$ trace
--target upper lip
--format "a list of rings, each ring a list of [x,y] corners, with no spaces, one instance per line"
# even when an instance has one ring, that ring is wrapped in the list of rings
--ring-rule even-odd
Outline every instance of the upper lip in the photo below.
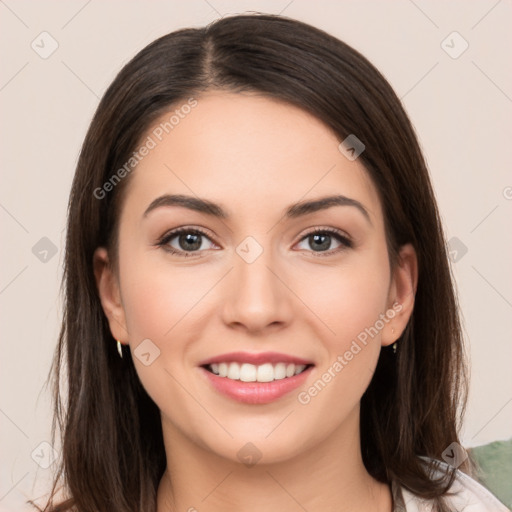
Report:
[[[232,362],[247,363],[255,365],[261,365],[265,363],[270,363],[275,364],[280,362],[307,365],[313,364],[312,362],[302,358],[281,353],[273,352],[252,353],[246,352],[231,352],[209,358],[199,363],[199,366],[205,366],[217,363]]]

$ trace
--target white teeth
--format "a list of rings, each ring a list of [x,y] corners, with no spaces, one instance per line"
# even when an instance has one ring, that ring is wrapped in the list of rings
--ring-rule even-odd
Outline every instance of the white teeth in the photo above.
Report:
[[[286,377],[286,364],[284,363],[277,363],[274,367],[274,379],[278,380]]]
[[[245,363],[241,365],[239,373],[239,380],[240,380],[244,382],[252,382],[256,381],[257,373],[257,368],[253,365]],[[232,378],[229,373],[228,372],[228,377]]]
[[[230,379],[235,380],[239,380],[240,378],[240,367],[238,363],[230,363],[228,367],[228,371],[227,376]]]
[[[267,363],[258,366],[247,363],[240,364],[235,362],[229,363],[214,363],[208,366],[214,374],[234,380],[239,380],[245,382],[271,382],[274,380],[279,380],[297,375],[305,371],[306,365],[296,365],[292,363],[279,363],[275,364]]]
[[[306,365],[298,365],[295,367],[295,371],[294,374],[297,375],[301,373],[306,367]]]
[[[257,378],[255,379],[259,382],[272,382],[275,378],[275,372],[273,367],[271,363],[267,363],[257,367]],[[251,364],[247,366],[252,366]]]
[[[226,363],[220,363],[218,366],[219,376],[223,377],[227,377],[228,371],[228,364]]]

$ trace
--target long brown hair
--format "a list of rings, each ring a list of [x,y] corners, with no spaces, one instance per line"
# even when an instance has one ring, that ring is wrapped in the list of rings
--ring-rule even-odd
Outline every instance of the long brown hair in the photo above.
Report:
[[[156,491],[166,465],[159,410],[139,382],[129,351],[120,359],[99,299],[93,271],[93,251],[100,246],[107,247],[115,265],[119,213],[129,174],[100,199],[97,192],[129,159],[154,120],[173,107],[212,89],[255,92],[299,106],[323,121],[341,140],[354,133],[367,147],[360,157],[379,193],[383,207],[390,262],[395,262],[401,244],[412,243],[418,256],[419,274],[414,311],[395,354],[388,347],[382,350],[374,377],[361,400],[361,447],[364,464],[371,475],[381,482],[395,481],[422,498],[434,498],[439,510],[444,510],[443,499],[453,480],[453,471],[436,481],[418,455],[438,459],[451,442],[456,442],[467,395],[465,353],[443,231],[426,165],[412,126],[400,102],[388,82],[364,56],[331,35],[302,22],[279,16],[258,14],[224,17],[203,28],[177,30],[152,42],[123,67],[102,98],[83,143],[69,199],[64,279],[65,310],[52,370],[55,398],[54,439],[57,427],[62,441],[62,459],[53,484],[52,497],[61,485],[67,498],[58,505],[51,497],[44,510],[55,512],[68,510],[87,511],[143,512],[156,509]],[[58,384],[63,376],[67,382],[65,393]]]

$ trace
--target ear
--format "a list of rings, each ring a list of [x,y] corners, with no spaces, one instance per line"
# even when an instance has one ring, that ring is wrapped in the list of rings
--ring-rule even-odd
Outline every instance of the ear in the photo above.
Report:
[[[128,332],[126,326],[126,321],[125,312],[122,304],[118,280],[111,266],[107,251],[104,247],[100,247],[95,250],[93,257],[93,265],[96,283],[103,310],[108,320],[112,336],[117,340],[121,342],[128,343]]]
[[[399,249],[398,261],[394,269],[392,274],[388,297],[388,308],[386,315],[389,320],[382,332],[381,341],[382,346],[387,346],[393,344],[402,334],[405,329],[413,311],[417,286],[418,274],[418,265],[416,252],[412,244],[406,244]]]

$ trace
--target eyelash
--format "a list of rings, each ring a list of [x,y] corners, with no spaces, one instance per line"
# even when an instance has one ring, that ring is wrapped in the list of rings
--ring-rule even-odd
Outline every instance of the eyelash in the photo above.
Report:
[[[182,257],[191,257],[195,252],[199,253],[204,251],[189,251],[177,250],[168,245],[171,240],[177,236],[184,233],[190,234],[201,235],[207,238],[211,241],[208,233],[198,228],[181,227],[164,234],[158,241],[156,245],[161,247],[166,251],[174,255]],[[317,252],[313,251],[309,251],[316,257],[321,257],[330,256],[334,254],[353,247],[353,242],[345,235],[341,231],[331,228],[316,228],[305,234],[299,241],[300,242],[315,234],[326,234],[333,237],[343,246],[333,250]]]

